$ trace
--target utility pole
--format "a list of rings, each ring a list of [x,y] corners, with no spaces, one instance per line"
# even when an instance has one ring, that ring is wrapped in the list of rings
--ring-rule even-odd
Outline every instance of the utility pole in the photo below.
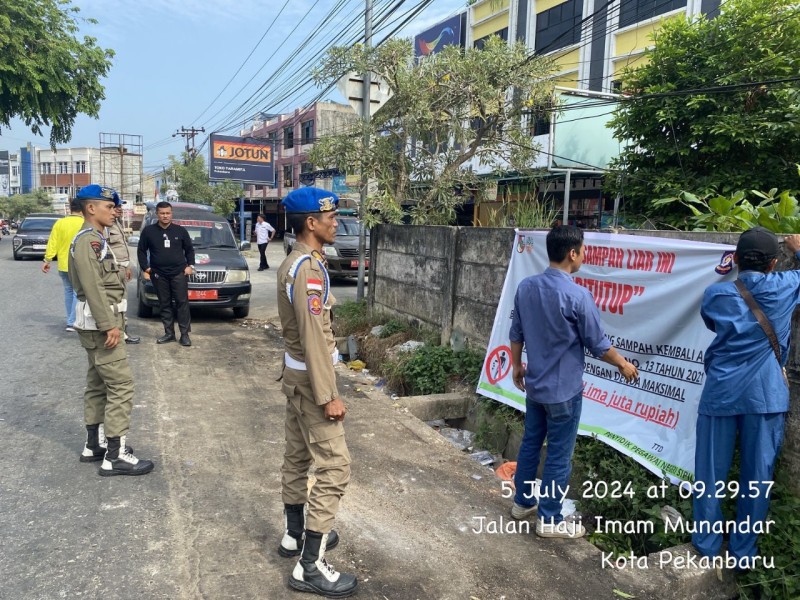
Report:
[[[193,127],[187,129],[181,125],[181,129],[176,131],[171,137],[175,137],[179,135],[185,138],[186,142],[185,148],[187,156],[184,162],[188,165],[189,160],[194,159],[196,153],[194,147],[194,139],[197,134],[205,132],[204,128],[197,129]]]
[[[370,135],[369,130],[371,102],[371,74],[368,69],[363,75],[362,108],[362,115],[364,123],[363,151],[365,159],[361,163],[361,183],[359,212],[360,228],[358,257],[359,255],[357,293],[357,301],[361,301],[364,297],[366,241],[366,230],[364,225],[366,214],[365,208],[368,192],[368,179],[366,155],[368,151],[370,142]],[[365,15],[365,36],[364,45],[367,52],[372,48],[372,18],[373,0],[366,0]],[[374,268],[374,256],[373,261]]]

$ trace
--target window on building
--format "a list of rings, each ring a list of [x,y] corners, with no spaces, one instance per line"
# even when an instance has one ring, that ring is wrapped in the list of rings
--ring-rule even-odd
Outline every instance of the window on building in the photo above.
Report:
[[[40,174],[52,174],[52,163],[48,162],[44,162],[40,163]]]
[[[537,53],[546,53],[578,43],[581,36],[581,27],[583,0],[567,0],[567,1],[536,15],[535,49]]]
[[[18,177],[19,175],[19,167],[17,166],[12,166],[11,171],[12,176],[14,177]]]
[[[284,137],[284,148],[289,149],[293,148],[294,144],[294,126],[288,127],[283,129]]]
[[[477,40],[473,44],[474,48],[483,49],[486,42],[491,37],[495,35],[501,38],[502,40],[507,41],[508,37],[509,30],[507,27],[503,29],[483,37]]]
[[[58,162],[58,173],[61,174],[68,174],[69,172],[69,163],[64,161],[65,162]]]
[[[614,93],[621,93],[622,89],[622,80],[612,80],[610,86],[611,84],[611,91]]]
[[[312,120],[301,123],[302,139],[302,144],[312,144],[314,141],[314,121]]]
[[[283,165],[283,187],[293,187],[293,165]]]
[[[57,189],[57,193],[62,194],[68,195],[72,192],[70,187],[58,187]]]
[[[305,174],[310,173],[313,171],[313,164],[309,162],[305,162],[301,163],[301,174]]]
[[[534,137],[536,136],[549,134],[551,130],[551,114],[532,114],[530,117],[530,135]]]
[[[75,164],[75,173],[85,173],[87,172],[86,167],[86,161],[76,161]]]
[[[686,7],[688,0],[621,0],[620,7],[619,26],[620,28],[640,22],[671,11]]]

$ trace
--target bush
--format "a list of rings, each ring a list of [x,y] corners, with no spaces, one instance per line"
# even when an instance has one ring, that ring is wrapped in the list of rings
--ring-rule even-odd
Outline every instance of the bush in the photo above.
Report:
[[[770,527],[769,533],[759,536],[758,554],[766,559],[774,558],[774,569],[756,568],[740,575],[737,580],[739,586],[740,598],[751,600],[763,599],[790,600],[800,598],[800,562],[796,559],[800,552],[800,499],[791,492],[784,477],[778,475],[772,490],[768,520],[774,520],[774,526]]]
[[[660,516],[661,507],[665,505],[673,506],[687,521],[692,519],[692,500],[679,497],[677,486],[667,483],[664,494],[659,487],[655,498],[648,498],[648,489],[661,485],[662,479],[649,472],[631,458],[593,437],[579,436],[575,447],[574,458],[577,474],[582,481],[605,482],[611,488],[613,482],[620,482],[623,496],[599,493],[592,494],[586,493],[583,487],[575,492],[582,499],[578,501],[579,509],[584,515],[584,523],[593,523],[596,516],[623,522],[652,521],[655,534],[648,535],[644,527],[638,527],[634,534],[595,532],[590,534],[589,541],[603,550],[620,555],[632,552],[636,555],[643,555],[690,541],[690,534],[665,533],[663,522]]]
[[[458,382],[476,386],[483,366],[483,354],[468,349],[457,353],[449,347],[426,344],[415,351],[400,355],[395,362],[383,366],[390,384],[408,395],[422,395],[446,392],[448,382]]]
[[[395,319],[391,319],[383,325],[383,329],[378,337],[382,339],[387,338],[397,333],[409,330],[409,326],[406,322],[399,320]]]

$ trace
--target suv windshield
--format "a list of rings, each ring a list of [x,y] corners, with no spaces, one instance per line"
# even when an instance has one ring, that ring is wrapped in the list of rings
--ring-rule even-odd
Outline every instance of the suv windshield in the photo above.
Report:
[[[20,226],[19,231],[38,230],[45,230],[50,231],[54,225],[57,219],[47,218],[26,218]]]
[[[187,230],[195,248],[226,247],[237,248],[235,240],[228,224],[221,222],[203,221],[174,219],[174,223],[182,226]]]
[[[351,235],[355,236],[359,235],[360,229],[361,228],[360,223],[356,220],[350,219],[346,220],[342,219],[338,219],[337,232],[337,236]]]

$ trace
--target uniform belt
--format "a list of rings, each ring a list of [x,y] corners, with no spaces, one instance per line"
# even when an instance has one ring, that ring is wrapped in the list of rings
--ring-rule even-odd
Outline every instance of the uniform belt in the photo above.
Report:
[[[295,370],[307,371],[307,367],[305,362],[299,361],[293,358],[286,352],[284,357],[286,366]],[[338,349],[331,354],[332,363],[335,364],[339,362],[339,354]]]
[[[114,314],[118,314],[122,312],[127,312],[127,299],[123,299],[122,301],[116,304],[109,305],[110,307],[114,313]]]

